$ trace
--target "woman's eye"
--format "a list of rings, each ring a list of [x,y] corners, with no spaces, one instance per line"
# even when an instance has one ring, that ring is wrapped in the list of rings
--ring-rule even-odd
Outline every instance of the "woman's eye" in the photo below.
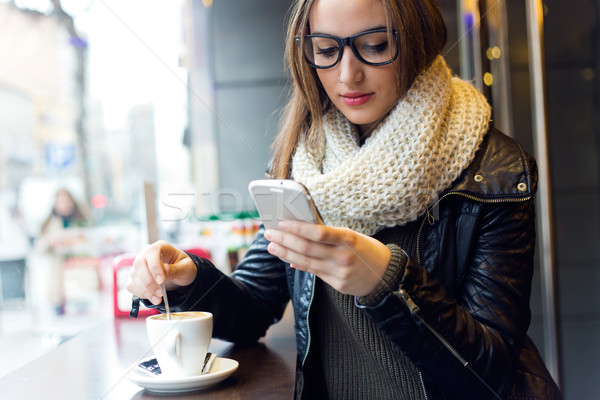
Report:
[[[388,49],[388,42],[386,41],[378,44],[364,44],[362,47],[363,51],[373,54],[378,54],[384,52]]]
[[[328,58],[335,57],[337,54],[338,48],[336,47],[329,47],[325,48],[318,48],[316,54],[321,57],[330,57]]]

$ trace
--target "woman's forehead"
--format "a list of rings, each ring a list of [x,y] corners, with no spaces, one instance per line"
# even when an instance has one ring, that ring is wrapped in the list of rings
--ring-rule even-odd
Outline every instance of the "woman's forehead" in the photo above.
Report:
[[[309,21],[312,34],[326,34],[345,37],[361,32],[383,26],[385,26],[385,11],[383,6],[379,0],[315,0],[309,13]]]

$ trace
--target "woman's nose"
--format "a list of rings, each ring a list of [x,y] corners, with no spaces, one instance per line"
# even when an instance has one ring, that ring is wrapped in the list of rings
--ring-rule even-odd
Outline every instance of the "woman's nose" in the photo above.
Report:
[[[363,79],[364,75],[362,69],[364,64],[358,59],[350,48],[346,46],[342,50],[342,57],[338,65],[338,73],[339,71],[338,80],[341,83],[348,83],[357,82]]]

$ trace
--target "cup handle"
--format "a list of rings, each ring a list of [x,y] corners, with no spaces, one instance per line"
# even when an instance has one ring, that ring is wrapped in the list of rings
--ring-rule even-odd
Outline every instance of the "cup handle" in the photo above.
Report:
[[[178,365],[181,366],[181,360],[180,356],[181,350],[181,337],[180,332],[176,330],[172,330],[165,338],[165,346],[166,352],[169,358],[176,360]]]

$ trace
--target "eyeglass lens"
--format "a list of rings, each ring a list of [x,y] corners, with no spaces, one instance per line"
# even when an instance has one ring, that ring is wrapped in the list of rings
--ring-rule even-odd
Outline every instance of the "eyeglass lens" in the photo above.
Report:
[[[385,64],[396,57],[397,47],[395,43],[389,44],[388,39],[388,33],[384,31],[370,32],[355,36],[354,39],[350,38],[350,46],[357,55],[360,60],[368,64]],[[308,61],[318,67],[325,68],[331,67],[337,63],[341,57],[341,52],[343,48],[336,38],[324,36],[305,36],[305,54]]]

